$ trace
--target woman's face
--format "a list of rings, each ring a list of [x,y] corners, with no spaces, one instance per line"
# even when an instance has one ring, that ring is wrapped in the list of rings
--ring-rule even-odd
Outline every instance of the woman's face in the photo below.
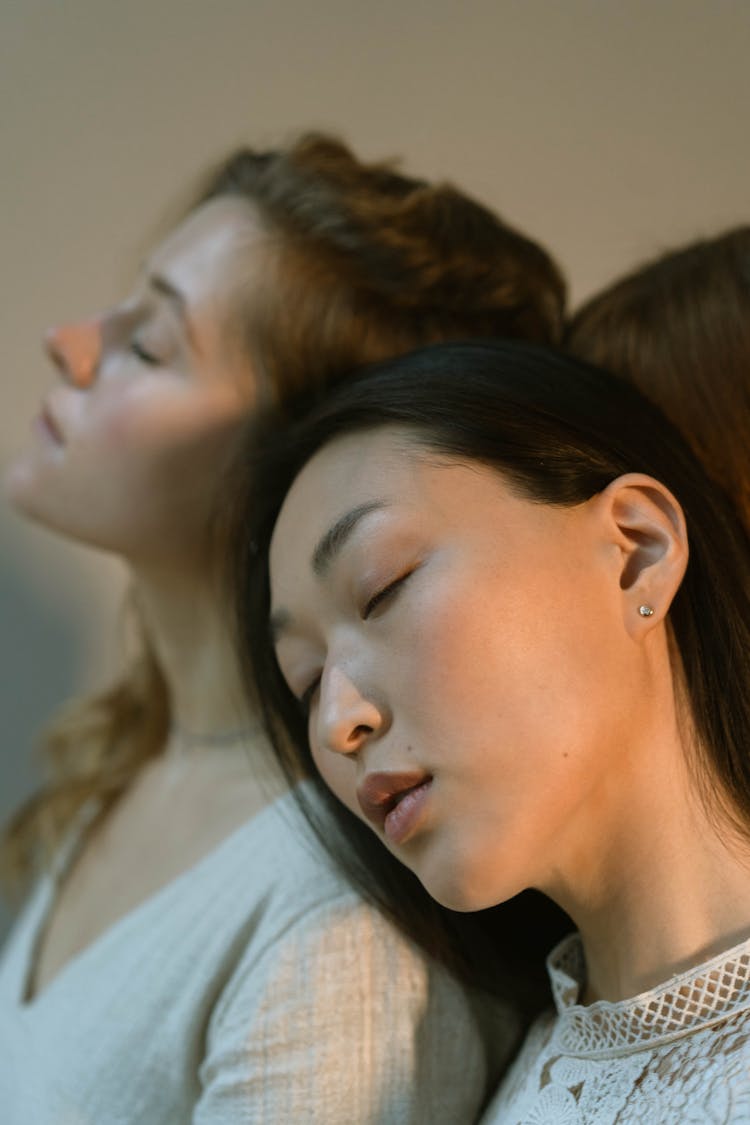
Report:
[[[60,376],[44,399],[27,447],[12,463],[5,483],[11,500],[20,511],[58,531],[138,561],[197,556],[221,476],[243,416],[252,406],[260,390],[248,361],[242,354],[232,314],[242,284],[247,289],[261,265],[263,233],[250,205],[238,199],[220,198],[198,208],[150,255],[137,288],[126,301],[89,320],[60,326],[47,333],[46,344]]]
[[[499,474],[481,465],[439,458],[418,447],[405,430],[387,427],[334,440],[310,461],[291,488],[274,532],[271,553],[272,611],[280,668],[293,693],[309,706],[309,736],[314,759],[326,783],[351,810],[366,821],[441,903],[460,910],[484,908],[533,885],[551,891],[582,858],[617,804],[633,738],[633,709],[644,686],[634,645],[623,623],[620,553],[607,537],[599,499],[562,509],[518,497]]]

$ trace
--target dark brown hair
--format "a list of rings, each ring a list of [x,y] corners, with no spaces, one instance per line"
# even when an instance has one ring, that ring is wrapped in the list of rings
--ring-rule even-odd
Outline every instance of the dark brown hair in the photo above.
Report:
[[[248,676],[257,689],[277,753],[292,774],[315,772],[307,742],[307,715],[286,684],[277,663],[269,626],[270,588],[268,553],[274,526],[289,487],[312,455],[337,437],[391,425],[405,427],[428,452],[494,467],[523,495],[546,504],[564,506],[581,504],[623,473],[642,472],[662,481],[683,505],[691,543],[689,567],[669,612],[676,681],[683,690],[699,746],[689,762],[712,815],[720,808],[746,836],[750,834],[750,541],[721,489],[710,480],[675,428],[631,384],[563,353],[511,342],[439,344],[383,363],[339,384],[309,415],[290,427],[269,416],[263,458],[248,457],[244,518],[236,524],[234,581],[239,637]],[[529,1016],[541,998],[541,955],[565,929],[565,918],[541,897],[528,892],[496,908],[473,916],[474,931],[456,923],[454,952],[463,953],[474,978],[514,999],[520,1011]],[[365,894],[376,899],[425,944],[443,932],[435,920],[451,916],[428,905],[426,894],[363,824],[335,801],[321,838]],[[329,829],[332,817],[341,825],[337,835]]]
[[[750,527],[750,227],[744,226],[712,239],[697,241],[646,264],[587,301],[571,319],[566,332],[566,347],[573,353],[597,363],[632,381],[667,414],[683,433],[711,475],[728,493]]]

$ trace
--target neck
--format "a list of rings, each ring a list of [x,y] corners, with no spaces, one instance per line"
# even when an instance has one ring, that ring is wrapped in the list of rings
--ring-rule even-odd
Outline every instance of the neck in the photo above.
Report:
[[[576,840],[574,848],[562,842],[557,869],[551,875],[546,891],[572,916],[581,934],[587,963],[586,1003],[599,999],[615,1001],[637,996],[750,936],[750,845],[721,815],[709,816],[688,774],[685,750],[676,723],[652,730],[648,745],[633,755],[610,791],[599,795],[596,824],[590,834]]]
[[[206,576],[187,573],[159,572],[152,570],[134,573],[135,594],[148,628],[151,641],[169,690],[172,727],[188,740],[210,742],[213,738],[247,729],[256,729],[259,725],[244,701],[240,674],[231,639],[229,616]]]
[[[641,839],[639,849],[631,848],[628,858],[612,864],[598,894],[592,894],[589,902],[577,911],[588,966],[587,1002],[598,999],[619,1000],[640,994],[750,936],[750,869],[747,849],[729,848],[702,818],[696,818],[690,832],[671,834],[670,839]]]

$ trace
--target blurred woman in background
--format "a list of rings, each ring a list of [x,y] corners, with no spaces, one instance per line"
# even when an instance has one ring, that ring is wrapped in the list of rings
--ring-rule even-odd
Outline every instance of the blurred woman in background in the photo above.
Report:
[[[6,489],[17,511],[64,535],[119,555],[130,573],[138,642],[132,665],[113,687],[66,710],[46,737],[50,779],[11,822],[4,843],[5,870],[20,884],[42,873],[0,963],[0,1101],[4,1122],[198,1122],[453,1123],[474,1118],[514,1034],[511,1020],[488,1039],[472,998],[447,966],[472,964],[471,941],[462,945],[461,927],[412,892],[409,911],[399,915],[390,889],[409,875],[394,861],[365,901],[306,833],[240,684],[221,574],[225,543],[219,511],[231,498],[230,466],[247,422],[263,403],[289,404],[368,362],[437,338],[501,334],[552,342],[560,335],[564,289],[560,273],[544,251],[457,190],[403,176],[386,164],[363,164],[335,139],[312,134],[280,150],[235,152],[215,173],[194,210],[151,254],[131,296],[98,317],[52,329],[46,346],[60,377],[44,400],[29,444],[10,467]]]

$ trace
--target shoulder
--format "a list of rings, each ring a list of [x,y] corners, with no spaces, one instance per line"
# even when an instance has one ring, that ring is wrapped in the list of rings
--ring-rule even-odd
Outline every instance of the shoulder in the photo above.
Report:
[[[211,1012],[201,1073],[204,1107],[217,1105],[262,1107],[269,1120],[306,1120],[311,1107],[327,1125],[356,1121],[380,1123],[429,1121],[438,1125],[475,1120],[511,1035],[509,1016],[472,996],[441,966],[430,958],[341,876],[307,829],[291,795],[265,811],[244,846],[254,869],[262,866],[263,893],[255,899],[255,924]]]
[[[318,908],[343,898],[359,902],[359,897],[315,834],[300,804],[300,798],[310,798],[306,790],[301,793],[290,792],[272,802],[236,833],[228,849],[227,862],[233,866],[245,884],[248,902],[252,899],[262,902],[265,911],[280,912],[290,923]]]
[[[342,874],[312,832],[292,793],[271,805],[247,828],[251,829],[239,852],[248,861],[245,869],[247,902],[252,921],[246,944],[225,987],[214,1017],[221,1022],[233,1007],[238,996],[258,989],[267,998],[295,997],[303,989],[306,1004],[312,1006],[340,990],[349,989],[353,995],[365,988],[376,1007],[384,996],[399,993],[401,1007],[424,1003],[428,990],[437,997],[463,1002],[463,991],[451,975],[419,949],[380,909],[361,895]]]
[[[312,1105],[319,1120],[335,1125],[356,1121],[384,1123],[429,1121],[435,1125],[475,1120],[497,1068],[503,1040],[493,1041],[478,1005],[449,973],[414,946],[378,910],[351,892],[343,891],[338,896],[317,902],[309,911],[285,912],[286,925],[262,948],[247,949],[212,1014],[201,1078],[207,1102],[244,1091],[253,1104],[268,1105],[268,1120],[306,1120]]]

